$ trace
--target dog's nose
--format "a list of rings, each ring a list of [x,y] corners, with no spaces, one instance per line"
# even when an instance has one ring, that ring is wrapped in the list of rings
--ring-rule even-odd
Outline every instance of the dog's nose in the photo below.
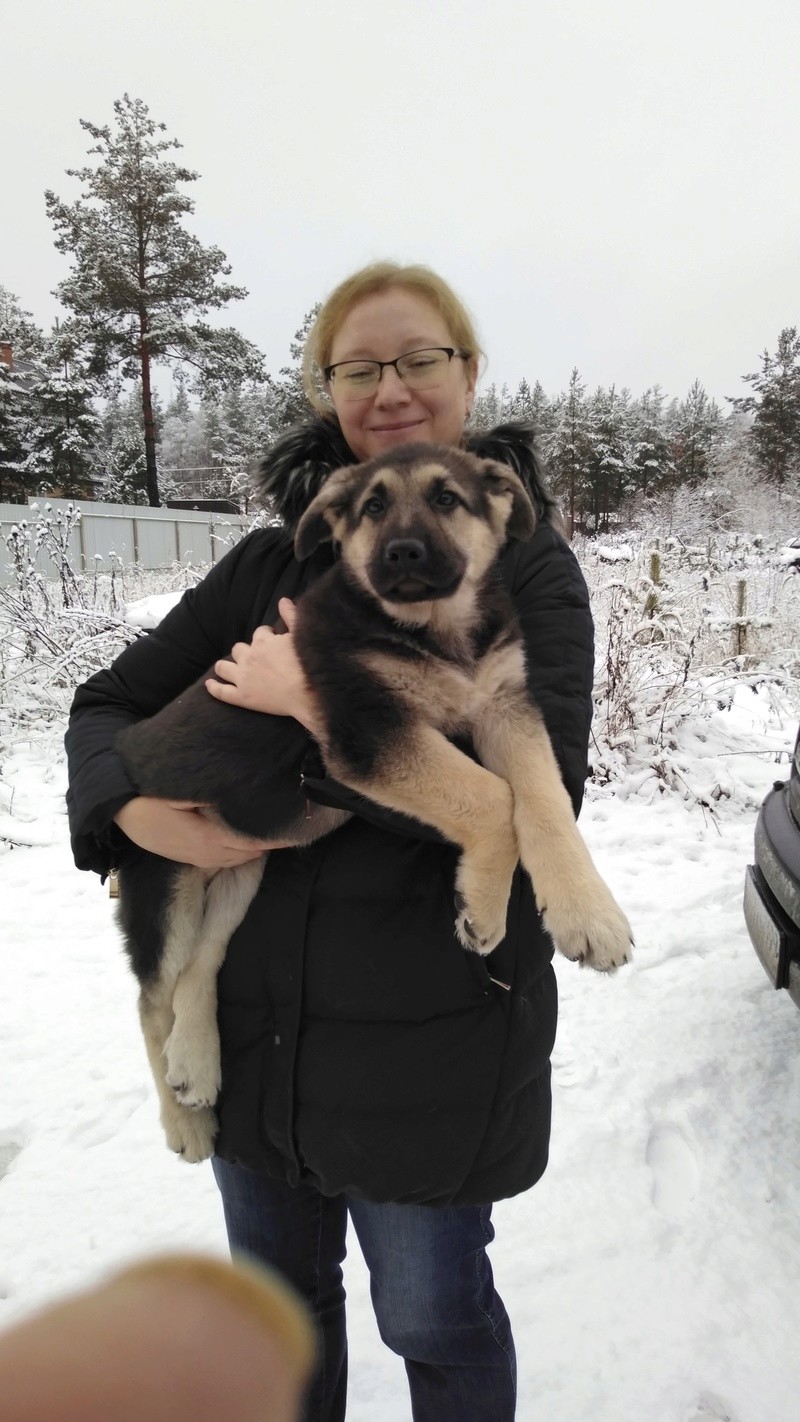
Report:
[[[421,540],[414,538],[397,538],[389,541],[384,547],[383,558],[386,564],[397,569],[412,572],[417,570],[427,562],[427,551],[425,545]]]

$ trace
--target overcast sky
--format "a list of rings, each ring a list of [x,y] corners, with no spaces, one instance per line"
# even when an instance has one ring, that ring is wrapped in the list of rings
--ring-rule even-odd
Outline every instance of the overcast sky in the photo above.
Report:
[[[654,6],[639,0],[339,0],[46,0],[7,1],[1,22],[3,139],[0,151],[0,279],[44,325],[59,311],[50,291],[66,272],[45,214],[43,189],[74,198],[78,185],[63,170],[83,164],[89,140],[77,121],[111,122],[113,100],[128,91],[185,146],[181,159],[203,176],[193,187],[198,234],[222,247],[249,296],[225,316],[263,349],[273,372],[287,361],[289,341],[309,307],[355,267],[381,256],[429,263],[451,281],[474,313],[488,358],[487,379],[516,384],[523,375],[557,393],[576,364],[588,384],[626,384],[636,393],[657,382],[680,397],[697,377],[716,398],[743,393],[741,379],[784,326],[800,324],[800,3],[794,0],[677,0]]]

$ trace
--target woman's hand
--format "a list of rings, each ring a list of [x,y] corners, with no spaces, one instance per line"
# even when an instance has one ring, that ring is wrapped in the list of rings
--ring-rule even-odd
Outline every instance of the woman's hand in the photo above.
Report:
[[[292,716],[313,733],[318,717],[314,700],[295,649],[292,633],[296,619],[296,610],[292,600],[285,598],[279,602],[279,611],[288,629],[287,634],[277,634],[268,626],[257,627],[251,643],[235,643],[229,658],[217,661],[214,666],[215,677],[205,681],[206,689],[218,700],[249,709],[279,716]]]
[[[259,858],[266,850],[290,847],[290,841],[258,841],[239,836],[225,826],[206,818],[203,812],[205,807],[194,802],[170,801],[148,796],[139,796],[126,803],[114,818],[127,837],[142,848],[162,857],[212,872],[237,866]]]

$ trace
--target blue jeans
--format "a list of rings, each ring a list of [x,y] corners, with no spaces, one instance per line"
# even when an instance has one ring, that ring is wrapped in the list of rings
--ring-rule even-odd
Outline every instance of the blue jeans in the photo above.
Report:
[[[367,1203],[342,1196],[328,1198],[306,1184],[295,1188],[214,1158],[213,1169],[222,1197],[231,1253],[249,1256],[279,1269],[309,1303],[321,1330],[323,1356],[307,1400],[304,1422],[344,1422],[346,1404],[347,1348],[342,1270],[348,1212],[370,1273],[372,1302],[382,1340],[405,1360],[414,1422],[514,1422],[516,1394],[516,1361],[508,1316],[495,1288],[485,1246],[494,1238],[490,1206],[448,1208]]]

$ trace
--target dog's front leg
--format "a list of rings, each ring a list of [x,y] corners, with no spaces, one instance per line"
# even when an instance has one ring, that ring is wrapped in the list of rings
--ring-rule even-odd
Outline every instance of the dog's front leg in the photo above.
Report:
[[[518,858],[513,822],[513,798],[507,782],[464,755],[432,726],[417,724],[403,730],[367,774],[357,772],[334,744],[326,746],[326,759],[332,774],[345,784],[386,807],[430,824],[463,850],[456,881],[456,932],[463,946],[483,954],[490,952],[504,937],[511,882]]]
[[[522,862],[531,878],[545,926],[563,955],[603,971],[612,970],[630,960],[631,926],[596,869],[578,828],[542,716],[533,706],[523,688],[493,697],[473,727],[474,743],[482,762],[508,781],[514,796],[514,823]]]

